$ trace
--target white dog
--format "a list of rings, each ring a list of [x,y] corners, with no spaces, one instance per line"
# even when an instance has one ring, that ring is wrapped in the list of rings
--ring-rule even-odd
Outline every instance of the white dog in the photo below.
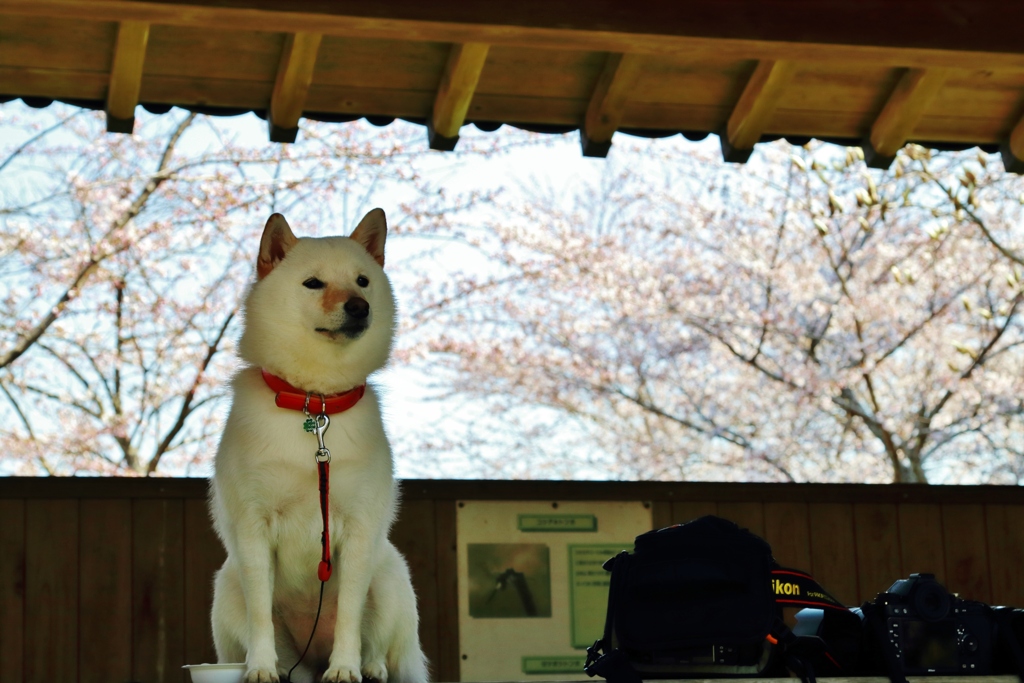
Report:
[[[334,573],[323,585],[323,607],[308,654],[293,675],[293,681],[360,682],[363,676],[393,683],[421,683],[427,679],[426,662],[418,641],[416,603],[405,561],[386,537],[398,508],[392,456],[382,423],[377,395],[365,380],[388,359],[395,322],[395,303],[384,269],[385,214],[377,208],[366,215],[350,237],[296,238],[284,218],[276,213],[266,223],[257,263],[257,279],[247,296],[239,354],[246,365],[233,380],[233,401],[216,458],[211,490],[211,511],[216,529],[227,550],[227,558],[215,579],[212,625],[219,662],[246,662],[246,682],[278,681],[300,658],[312,630],[321,590],[318,572]],[[318,460],[325,460],[329,451],[329,551],[321,558],[323,525],[318,484]]]

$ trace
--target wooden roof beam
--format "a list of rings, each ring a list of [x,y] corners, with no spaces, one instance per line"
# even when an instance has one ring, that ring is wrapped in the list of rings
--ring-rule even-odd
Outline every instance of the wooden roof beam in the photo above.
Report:
[[[1007,140],[1001,146],[1001,154],[1004,165],[1006,171],[1024,175],[1024,118],[1023,116],[1013,129]]]
[[[119,24],[112,63],[105,110],[106,116],[107,131],[131,134],[134,128],[134,115],[139,99],[143,69],[149,34],[150,24],[143,21],[123,21]]]
[[[452,46],[436,95],[432,113],[427,122],[428,140],[430,149],[445,151],[453,151],[459,139],[459,131],[464,122],[489,51],[489,43],[457,43]]]
[[[730,116],[724,131],[720,135],[723,158],[728,162],[745,163],[749,158],[755,145],[760,139],[785,90],[791,82],[796,71],[796,63],[786,60],[760,60],[748,81]]]
[[[607,57],[604,68],[593,90],[583,124],[580,129],[580,141],[583,155],[590,157],[606,157],[610,149],[613,134],[619,127],[631,93],[635,86],[641,71],[642,58],[636,55],[621,53],[610,53]]]
[[[312,80],[318,52],[323,34],[304,32],[298,32],[287,36],[282,51],[267,117],[270,141],[286,143],[296,142],[298,130],[298,122],[301,117]]]
[[[884,169],[890,166],[897,152],[904,146],[926,110],[945,83],[949,72],[946,68],[912,69],[906,70],[872,127],[869,137],[862,144],[866,162],[869,167]]]

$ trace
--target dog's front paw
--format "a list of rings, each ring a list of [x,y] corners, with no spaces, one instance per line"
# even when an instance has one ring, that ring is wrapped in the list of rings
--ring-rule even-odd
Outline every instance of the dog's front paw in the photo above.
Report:
[[[272,670],[261,668],[250,668],[245,675],[244,683],[279,683],[280,679],[277,673]]]
[[[363,664],[362,670],[363,679],[371,679],[379,683],[387,683],[388,674],[386,664],[383,660]]]
[[[362,677],[359,671],[359,667],[345,664],[339,665],[332,664],[325,672],[321,679],[321,683],[362,683]]]

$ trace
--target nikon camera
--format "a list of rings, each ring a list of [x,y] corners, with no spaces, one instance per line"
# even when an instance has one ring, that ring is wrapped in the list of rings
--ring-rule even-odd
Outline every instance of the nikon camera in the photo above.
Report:
[[[892,673],[893,669],[907,675],[989,675],[993,660],[994,623],[991,609],[984,603],[961,599],[947,592],[932,574],[920,573],[897,581],[885,592],[878,594],[874,602],[849,611],[805,609],[796,614],[798,622],[794,632],[800,635],[817,635],[824,640],[832,654],[817,671],[821,674],[836,673],[863,675]]]
[[[935,579],[934,574],[912,574],[909,578],[896,581],[886,592],[878,595],[874,603],[884,621],[885,635],[900,664],[904,674],[956,674],[989,675],[992,667],[993,647],[993,622],[989,608],[985,603],[961,599],[949,593]]]

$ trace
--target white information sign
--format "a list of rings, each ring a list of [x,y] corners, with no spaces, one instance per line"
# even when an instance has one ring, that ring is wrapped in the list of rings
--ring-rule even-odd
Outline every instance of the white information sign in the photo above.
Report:
[[[457,503],[457,523],[459,595],[460,671],[462,681],[554,680],[589,680],[582,671],[586,649],[603,633],[609,574],[602,569],[603,562],[623,550],[631,550],[634,537],[652,528],[650,505],[640,502],[606,502],[466,501]]]

